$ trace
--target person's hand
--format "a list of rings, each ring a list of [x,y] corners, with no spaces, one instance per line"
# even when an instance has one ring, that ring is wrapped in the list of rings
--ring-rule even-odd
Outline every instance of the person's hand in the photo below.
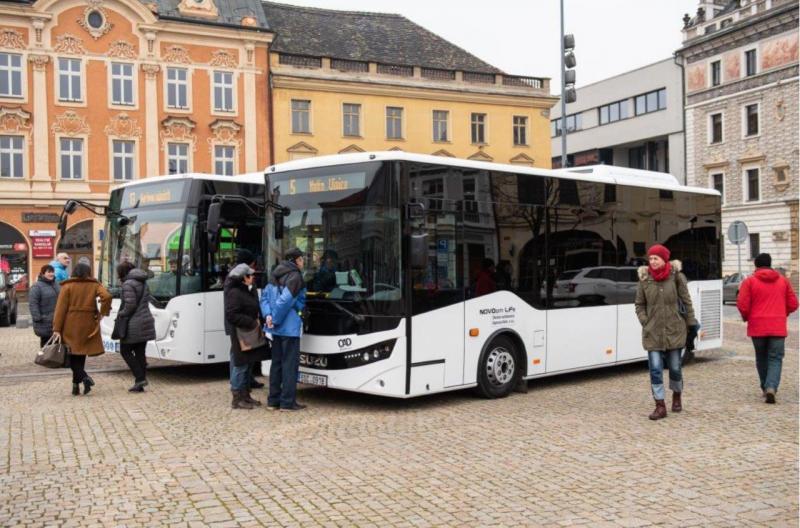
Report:
[[[272,316],[270,315],[269,314],[266,318],[266,324],[268,328],[273,328],[274,326],[272,320]]]
[[[53,331],[52,336],[57,338],[60,339],[61,337],[61,333],[59,332],[54,332]]]

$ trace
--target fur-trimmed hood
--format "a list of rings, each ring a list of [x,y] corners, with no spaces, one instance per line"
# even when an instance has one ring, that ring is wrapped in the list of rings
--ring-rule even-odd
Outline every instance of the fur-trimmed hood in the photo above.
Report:
[[[648,266],[640,266],[637,271],[640,281],[644,281],[652,278],[649,274],[648,270]],[[670,260],[671,270],[671,274],[674,275],[682,271],[682,264],[680,260]]]

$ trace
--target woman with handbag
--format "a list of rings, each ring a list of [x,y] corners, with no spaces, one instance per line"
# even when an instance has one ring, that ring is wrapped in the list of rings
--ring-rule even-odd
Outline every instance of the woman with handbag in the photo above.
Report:
[[[147,342],[156,338],[154,318],[149,308],[150,293],[147,282],[148,274],[143,270],[137,268],[130,262],[126,261],[119,264],[116,269],[117,275],[122,284],[122,303],[115,321],[113,337],[120,340],[120,353],[133,374],[136,381],[128,392],[144,392],[144,387],[148,385],[146,377],[146,348]]]
[[[687,286],[687,280],[681,271],[681,262],[677,260],[669,261],[670,252],[664,245],[655,244],[648,251],[649,266],[641,266],[638,270],[639,280],[635,303],[636,314],[643,328],[642,341],[644,349],[648,351],[648,356],[651,386],[656,405],[655,410],[648,416],[652,421],[667,417],[663,379],[664,358],[666,354],[669,371],[669,387],[673,391],[672,412],[682,412],[681,395],[683,391],[683,381],[681,367],[681,351],[687,340],[687,327],[697,325],[691,299]]]
[[[112,297],[106,289],[95,279],[91,275],[91,269],[87,264],[79,263],[74,267],[71,278],[62,282],[53,320],[53,335],[64,342],[70,349],[70,367],[73,373],[72,386],[72,394],[78,396],[80,383],[84,384],[84,394],[88,394],[95,383],[85,370],[86,356],[99,356],[104,353],[100,330],[100,319],[110,313]],[[97,307],[98,298],[100,302],[100,311]]]
[[[47,343],[53,333],[53,318],[60,289],[60,285],[55,280],[55,268],[48,264],[42,267],[36,283],[30,288],[29,295],[29,308],[33,324],[34,333],[40,338],[40,347],[44,347]]]
[[[230,384],[233,397],[231,405],[233,409],[251,409],[262,404],[250,396],[251,370],[255,362],[269,359],[269,349],[262,330],[258,292],[254,284],[254,271],[248,264],[238,264],[229,274],[224,284],[224,299],[225,329],[231,340],[230,361]]]

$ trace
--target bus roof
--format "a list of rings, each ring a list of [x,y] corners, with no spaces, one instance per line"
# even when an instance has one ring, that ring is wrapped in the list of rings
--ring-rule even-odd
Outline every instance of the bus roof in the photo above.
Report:
[[[191,173],[170,175],[156,176],[128,182],[113,186],[111,190],[119,189],[137,185],[152,183],[158,181],[167,181],[191,179],[206,180],[229,181],[234,181],[242,183],[248,183],[264,185],[264,172],[256,172],[230,176],[224,176],[201,173]]]
[[[673,175],[665,173],[605,165],[586,166],[564,169],[547,169],[430,155],[410,153],[399,151],[378,151],[370,152],[321,156],[290,161],[268,167],[266,173],[273,173],[321,167],[376,161],[406,161],[437,164],[480,170],[494,170],[595,182],[689,192],[719,196],[719,192],[713,189],[681,185]]]

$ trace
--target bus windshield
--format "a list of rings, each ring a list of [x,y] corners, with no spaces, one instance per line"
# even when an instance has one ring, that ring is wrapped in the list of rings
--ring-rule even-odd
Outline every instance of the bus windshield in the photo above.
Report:
[[[178,199],[168,199],[168,194],[182,196],[185,184],[181,182],[165,182],[164,184],[146,185],[129,187],[112,192],[110,208],[121,216],[113,216],[107,220],[103,268],[100,279],[114,296],[119,296],[121,283],[116,275],[116,265],[127,260],[147,272],[150,292],[155,299],[165,302],[176,295],[179,275],[183,294],[191,291],[193,282],[197,283],[193,291],[200,291],[199,273],[191,267],[188,257],[182,257],[181,244],[189,244],[191,235],[183,236],[183,229],[186,210],[185,203]],[[152,204],[161,200],[165,205],[142,206],[143,201],[149,199]]]
[[[303,274],[309,304],[324,312],[358,320],[366,316],[379,316],[399,314],[402,299],[401,278],[401,221],[397,198],[398,188],[397,176],[388,164],[375,163],[353,166],[335,166],[269,175],[269,187],[277,196],[278,204],[291,210],[283,219],[282,237],[275,238],[274,229],[270,229],[269,261],[272,267],[282,260],[289,249],[297,246],[306,256]]]

